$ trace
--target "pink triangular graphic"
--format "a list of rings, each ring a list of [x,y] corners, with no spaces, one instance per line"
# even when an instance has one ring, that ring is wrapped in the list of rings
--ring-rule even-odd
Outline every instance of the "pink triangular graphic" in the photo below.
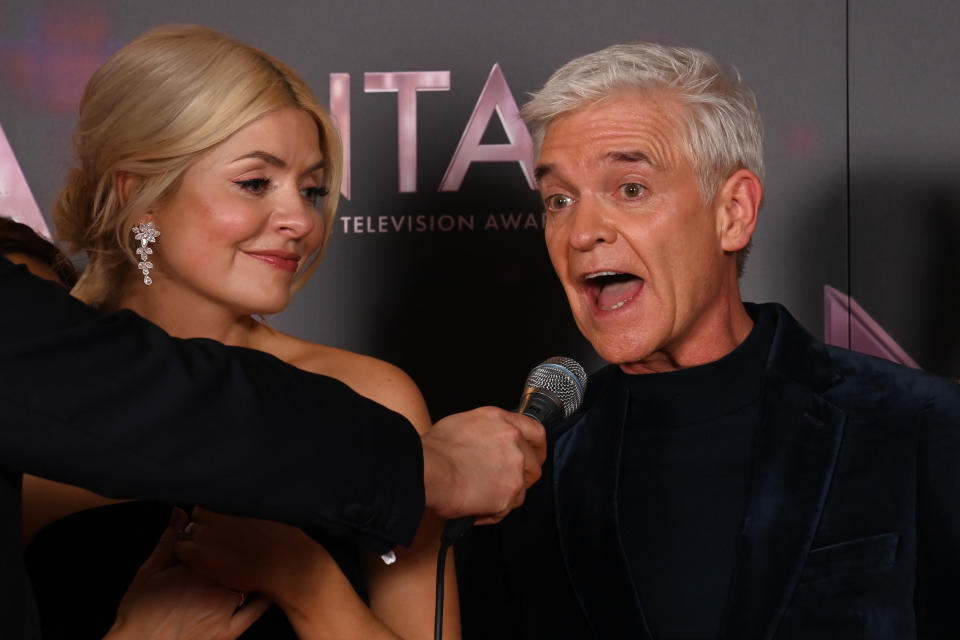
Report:
[[[0,127],[0,215],[28,225],[40,234],[47,238],[51,237],[48,228],[1,126]]]
[[[897,343],[852,297],[828,285],[824,285],[824,312],[825,340],[827,344],[851,349],[860,352],[879,357],[914,368],[921,368]]]

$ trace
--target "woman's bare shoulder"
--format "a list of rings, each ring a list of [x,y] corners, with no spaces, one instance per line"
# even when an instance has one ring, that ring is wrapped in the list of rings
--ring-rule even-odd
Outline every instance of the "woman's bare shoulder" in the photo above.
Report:
[[[101,496],[85,489],[30,475],[24,475],[22,486],[23,509],[22,518],[22,533],[24,547],[45,527],[56,520],[77,512],[124,501]]]
[[[274,331],[278,349],[270,351],[275,355],[290,364],[304,370],[338,379],[358,393],[403,415],[422,433],[430,426],[430,417],[423,397],[415,382],[400,368],[382,360],[335,347],[314,343]]]

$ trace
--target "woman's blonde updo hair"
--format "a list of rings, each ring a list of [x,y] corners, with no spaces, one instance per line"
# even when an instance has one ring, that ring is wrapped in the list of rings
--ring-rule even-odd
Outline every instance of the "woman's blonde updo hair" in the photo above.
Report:
[[[59,237],[90,256],[88,266],[72,292],[84,302],[114,308],[123,283],[138,274],[130,231],[133,217],[151,209],[175,192],[183,175],[196,158],[253,121],[276,109],[291,106],[310,114],[317,123],[324,164],[324,185],[330,193],[322,202],[326,233],[321,251],[332,230],[342,175],[342,153],[338,135],[331,121],[305,82],[283,63],[257,49],[200,26],[168,26],[151,30],[119,50],[91,77],[81,101],[74,143],[78,166],[70,171],[67,181],[52,210]],[[122,205],[117,186],[121,171],[137,177],[137,186]],[[320,250],[296,281],[299,287],[315,269]]]

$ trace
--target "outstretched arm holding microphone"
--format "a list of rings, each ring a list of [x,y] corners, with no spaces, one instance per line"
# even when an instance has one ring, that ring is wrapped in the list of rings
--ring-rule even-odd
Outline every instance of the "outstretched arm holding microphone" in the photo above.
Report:
[[[207,505],[228,511],[286,521],[305,527],[344,527],[385,549],[412,536],[425,504],[446,518],[474,514],[493,523],[521,501],[526,487],[537,479],[544,454],[543,428],[528,418],[490,406],[441,419],[422,437],[398,414],[364,398],[336,380],[304,372],[257,351],[226,347],[209,340],[176,340],[132,313],[103,314],[73,299],[57,285],[43,281],[0,256],[0,294],[9,312],[0,315],[0,395],[5,407],[0,434],[0,468],[50,477],[119,497],[139,496]],[[346,467],[369,470],[351,475],[368,480],[369,487],[337,483]],[[71,371],[79,372],[68,384],[52,383]],[[352,517],[350,507],[360,504],[369,511]],[[277,500],[252,500],[275,491]]]
[[[114,497],[134,497],[204,505],[218,511],[270,519],[346,535],[382,553],[413,538],[426,505],[445,517],[472,515],[493,523],[522,501],[526,487],[537,478],[544,453],[544,432],[533,420],[498,409],[484,408],[442,419],[421,439],[404,418],[356,394],[337,380],[303,372],[263,353],[203,340],[177,340],[131,312],[104,314],[73,299],[60,286],[43,281],[0,256],[0,296],[6,312],[0,315],[0,506],[3,539],[0,558],[12,570],[0,572],[0,636],[24,636],[25,580],[19,546],[19,475],[25,472],[80,486]],[[343,483],[345,473],[356,482]]]

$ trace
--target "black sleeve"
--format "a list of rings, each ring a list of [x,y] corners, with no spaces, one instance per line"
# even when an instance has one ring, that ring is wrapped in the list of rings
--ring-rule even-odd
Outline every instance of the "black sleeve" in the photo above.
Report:
[[[411,542],[424,508],[422,448],[417,433],[403,417],[355,393],[337,380],[303,372],[259,351],[227,347],[210,340],[178,340],[129,311],[106,316],[70,297],[65,291],[0,258],[0,469],[30,473],[91,489],[105,495],[198,504],[236,514],[262,517],[354,536],[380,550]]]

